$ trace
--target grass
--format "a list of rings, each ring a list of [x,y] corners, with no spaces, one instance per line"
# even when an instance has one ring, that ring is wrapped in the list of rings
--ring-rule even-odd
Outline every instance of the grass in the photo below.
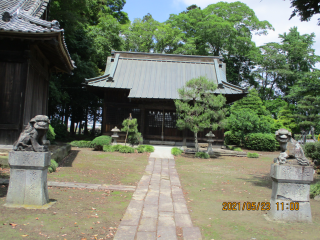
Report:
[[[272,182],[269,176],[270,167],[274,157],[278,156],[279,152],[269,153],[259,152],[261,158],[231,157],[221,157],[213,159],[198,159],[182,157],[177,157],[176,164],[191,216],[194,225],[200,227],[203,239],[277,239],[318,239],[318,227],[320,223],[320,202],[310,199],[313,219],[313,224],[299,223],[277,223],[267,221],[264,217],[265,211],[222,211],[223,202],[239,202],[242,204],[247,201],[254,202],[266,202],[270,200],[272,188]]]
[[[49,188],[49,196],[57,201],[52,207],[46,210],[38,210],[16,209],[0,207],[0,227],[1,235],[0,239],[79,239],[107,239],[107,236],[113,238],[116,228],[119,224],[131,199],[132,193],[127,192],[107,191],[98,191],[83,189]],[[6,194],[7,188],[0,186],[0,201],[1,207],[5,202],[5,197],[2,197]]]
[[[128,154],[124,154],[116,152],[108,153],[110,152],[99,152],[84,148],[80,149],[72,148],[71,154],[65,159],[63,165],[58,168],[56,172],[48,174],[48,181],[71,182],[87,183],[106,184],[114,184],[135,185],[140,179],[148,162],[148,158],[147,154],[140,154],[136,153]]]

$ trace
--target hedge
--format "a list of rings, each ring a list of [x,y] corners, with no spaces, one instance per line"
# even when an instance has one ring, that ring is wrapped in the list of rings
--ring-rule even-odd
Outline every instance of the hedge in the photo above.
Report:
[[[277,142],[275,138],[275,134],[257,133],[252,133],[247,135],[246,134],[244,144],[246,148],[259,151],[276,151],[277,147]]]
[[[96,148],[94,149],[97,150],[101,150],[99,151],[103,150],[103,146],[106,145],[110,145],[110,144],[112,140],[113,139],[109,136],[101,136],[97,137],[93,140],[91,142],[92,147]]]
[[[241,142],[241,139],[234,134],[230,131],[228,131],[224,133],[224,144],[227,145],[236,145],[240,146]]]
[[[204,152],[197,152],[195,155],[196,158],[200,158],[209,159],[210,157],[208,153]]]
[[[181,155],[181,154],[183,151],[176,147],[175,147],[171,149],[171,154],[173,154],[175,156]]]
[[[91,142],[91,141],[80,140],[78,141],[72,141],[70,144],[71,146],[81,148],[90,148],[92,147]]]
[[[319,165],[320,163],[320,142],[307,142],[303,147],[305,155],[305,156],[310,158],[314,160],[317,160],[319,161],[316,161],[316,165]]]
[[[259,158],[259,154],[257,153],[252,153],[248,152],[247,155],[248,158]]]

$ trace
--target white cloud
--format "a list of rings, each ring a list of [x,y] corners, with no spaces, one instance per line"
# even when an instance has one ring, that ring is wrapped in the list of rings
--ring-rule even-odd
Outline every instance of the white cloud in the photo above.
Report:
[[[289,0],[282,1],[276,0],[242,0],[242,2],[248,5],[255,13],[259,20],[267,20],[272,24],[276,31],[269,31],[269,34],[260,36],[256,35],[253,36],[253,40],[256,42],[257,46],[259,46],[269,42],[279,42],[278,35],[289,31],[290,28],[296,26],[298,27],[298,31],[302,34],[309,34],[313,32],[315,33],[319,32],[320,28],[317,24],[317,19],[320,18],[320,15],[316,15],[308,22],[301,22],[299,17],[295,17],[289,20],[291,14],[293,10],[290,6],[291,5]],[[210,4],[216,3],[219,1],[205,0],[172,0],[177,4],[184,4],[188,6],[195,4],[199,6],[203,9]],[[316,49],[316,54],[320,56],[320,34],[316,35],[315,42],[313,48]],[[229,2],[233,2],[235,1],[225,0],[223,1]]]

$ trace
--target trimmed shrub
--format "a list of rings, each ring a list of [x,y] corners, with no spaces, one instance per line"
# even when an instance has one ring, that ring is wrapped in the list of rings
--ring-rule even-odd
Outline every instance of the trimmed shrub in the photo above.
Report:
[[[132,147],[126,146],[122,146],[119,148],[119,152],[124,153],[134,153],[134,148]]]
[[[129,143],[133,146],[134,144],[138,144],[142,142],[143,142],[143,140],[141,136],[141,133],[138,132],[138,125],[136,117],[131,120],[129,119],[125,119],[122,124],[124,126],[121,129],[122,132],[128,133],[127,140],[128,144]]]
[[[313,160],[319,160],[315,163],[318,165],[320,164],[320,142],[309,142],[305,144],[304,143],[303,148],[304,152],[306,157],[308,157],[312,159]]]
[[[78,141],[72,141],[70,144],[71,146],[81,148],[90,148],[92,147],[91,142],[91,141],[80,140]]]
[[[242,152],[244,151],[239,147],[235,147],[237,148],[232,148],[233,151],[237,151]]]
[[[145,152],[150,152],[148,153],[154,152],[154,147],[150,145],[139,145],[143,147],[144,147]]]
[[[92,147],[96,148],[94,149],[100,151],[102,150],[104,145],[110,145],[110,144],[112,140],[113,139],[109,136],[107,136],[103,135],[103,136],[96,137],[92,142],[91,140]]]
[[[208,153],[204,152],[197,152],[195,155],[196,158],[200,158],[209,159],[210,157]]]
[[[248,152],[247,155],[248,158],[259,158],[259,154],[257,153],[252,153]]]
[[[145,147],[141,145],[136,148],[136,149],[138,153],[144,153],[145,151]]]
[[[241,141],[241,139],[242,138],[238,137],[230,131],[228,131],[224,133],[224,144],[227,145],[240,145]]]
[[[259,151],[276,151],[277,147],[276,143],[277,143],[276,139],[275,138],[275,134],[257,133],[252,133],[245,136],[245,141],[244,143],[246,148]]]
[[[171,149],[171,154],[173,154],[175,156],[181,155],[181,154],[183,151],[176,147],[175,147]]]
[[[113,147],[114,146],[108,145],[104,145],[103,147],[103,151],[106,152],[114,152],[115,151]]]
[[[315,196],[320,195],[320,182],[315,183],[317,184],[312,184],[310,187],[310,198],[314,198]]]
[[[48,172],[50,173],[55,172],[58,166],[58,163],[53,159],[51,159],[51,163],[49,167],[48,168]]]
[[[53,143],[55,139],[56,134],[55,133],[54,128],[50,125],[52,124],[49,124],[49,128],[47,132],[47,140],[49,140],[51,144],[52,143]]]
[[[54,129],[56,135],[55,138],[58,139],[65,139],[68,135],[68,129],[66,125],[59,119],[53,119],[52,121],[51,119],[51,124]]]
[[[123,146],[119,144],[116,145],[113,145],[112,147],[113,151],[119,151],[119,149]]]

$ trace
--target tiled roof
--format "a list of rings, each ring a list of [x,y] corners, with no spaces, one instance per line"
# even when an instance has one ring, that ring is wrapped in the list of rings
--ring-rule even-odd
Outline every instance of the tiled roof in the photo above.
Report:
[[[22,37],[26,34],[52,34],[59,35],[65,52],[66,52],[68,60],[71,62],[72,68],[75,68],[74,62],[72,61],[65,42],[64,34],[64,30],[60,29],[59,22],[55,20],[51,21],[52,22],[40,19],[40,18],[44,13],[50,0],[0,0],[0,34],[7,34],[11,33],[18,34]]]
[[[214,93],[221,94],[245,94],[245,89],[239,87],[226,82],[225,64],[220,61],[218,57],[206,57],[204,61],[200,56],[187,56],[183,56],[183,59],[179,59],[180,55],[163,54],[163,59],[159,53],[156,58],[152,59],[152,54],[146,54],[147,58],[140,57],[136,59],[134,53],[129,56],[122,56],[121,52],[117,52],[112,62],[110,57],[108,58],[106,70],[103,76],[85,80],[88,86],[102,88],[125,89],[130,89],[129,98],[144,98],[167,99],[178,99],[179,97],[177,90],[185,85],[187,81],[201,76],[205,76],[210,80],[216,83],[218,87]],[[139,53],[140,56],[143,54]]]

